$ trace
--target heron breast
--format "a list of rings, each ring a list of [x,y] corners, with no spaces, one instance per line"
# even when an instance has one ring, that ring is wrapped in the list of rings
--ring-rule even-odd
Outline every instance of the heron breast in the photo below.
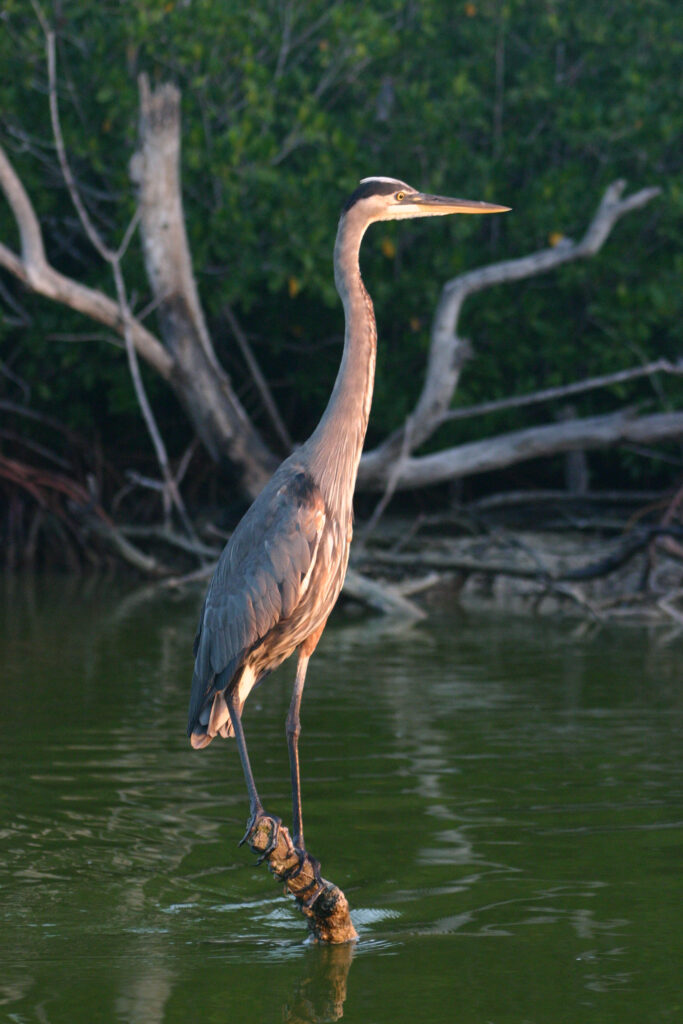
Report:
[[[340,523],[328,517],[319,540],[313,561],[305,577],[306,585],[302,590],[300,599],[292,613],[278,622],[251,652],[247,663],[254,668],[257,678],[274,669],[293,653],[295,649],[324,624],[335,605],[341,591],[348,563],[349,549],[347,530],[342,528]]]

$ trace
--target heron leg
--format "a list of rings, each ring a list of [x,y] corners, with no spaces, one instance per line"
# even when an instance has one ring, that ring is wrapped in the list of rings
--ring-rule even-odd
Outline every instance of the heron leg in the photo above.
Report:
[[[266,816],[263,806],[257,791],[251,767],[239,710],[235,703],[235,698],[233,693],[226,691],[226,701],[242,766],[250,803],[250,816],[245,834],[240,842],[241,846],[247,839],[259,819]],[[274,823],[273,832],[268,846],[260,860],[264,859],[276,847],[279,829],[280,819],[270,815]]]
[[[289,753],[292,795],[293,821],[293,841],[296,848],[304,850],[304,843],[298,742],[301,729],[300,720],[300,708],[308,663],[310,656],[301,650],[299,657],[292,697],[286,723],[286,731]]]

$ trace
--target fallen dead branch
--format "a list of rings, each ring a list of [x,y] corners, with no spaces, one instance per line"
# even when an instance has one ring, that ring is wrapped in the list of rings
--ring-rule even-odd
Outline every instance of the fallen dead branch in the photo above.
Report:
[[[551,532],[517,533],[498,529],[476,535],[470,533],[456,537],[444,535],[417,538],[417,530],[410,538],[410,550],[388,547],[393,532],[383,531],[382,543],[358,552],[355,564],[366,572],[384,571],[400,592],[403,580],[434,571],[437,576],[433,585],[447,585],[465,607],[468,603],[512,606],[548,613],[572,605],[593,620],[602,622],[619,617],[648,621],[678,620],[683,590],[683,523],[672,515],[664,522],[651,522],[624,529],[618,539],[604,540],[595,530],[591,536],[586,525]],[[618,526],[616,516],[609,532]]]
[[[394,615],[410,619],[421,619],[425,617],[424,611],[407,597],[405,591],[390,584],[382,583],[349,567],[344,583],[343,592],[346,596],[354,599],[384,614]]]
[[[652,444],[676,440],[683,436],[683,412],[669,412],[638,416],[629,408],[605,415],[573,419],[517,430],[424,455],[401,458],[397,480],[392,477],[392,485],[396,491],[432,486],[437,483],[506,468],[528,460],[556,455],[576,450],[591,450],[626,444]],[[359,479],[364,489],[379,489],[386,486],[388,473],[394,462],[393,458],[385,464],[372,462],[372,475],[361,459]]]
[[[41,515],[33,517],[31,526],[25,539],[23,561],[32,565],[35,558],[38,531],[47,527],[47,514],[53,527],[66,539],[67,533],[76,540],[87,561],[96,563],[100,560],[90,541],[90,535],[95,535],[122,560],[147,575],[157,576],[168,573],[168,569],[127,540],[98,502],[95,495],[83,484],[61,473],[34,466],[0,455],[0,480],[10,485],[15,495],[22,493],[28,496],[38,505]],[[78,560],[68,545],[64,550],[64,555],[71,569],[77,569]]]
[[[683,527],[654,525],[639,528],[623,538],[603,557],[569,569],[553,570],[540,564],[533,551],[529,552],[531,563],[522,564],[462,554],[451,554],[446,551],[437,552],[432,550],[409,553],[373,550],[371,554],[363,557],[376,564],[407,569],[429,568],[490,575],[503,575],[559,583],[584,581],[607,575],[622,566],[638,552],[644,550],[655,537],[683,537]]]
[[[554,489],[535,490],[531,489],[495,493],[474,501],[468,507],[480,511],[513,507],[519,505],[540,505],[550,503],[559,503],[573,505],[603,505],[616,504],[620,506],[656,501],[659,505],[664,499],[659,491],[618,490],[590,491],[578,495],[566,490]]]

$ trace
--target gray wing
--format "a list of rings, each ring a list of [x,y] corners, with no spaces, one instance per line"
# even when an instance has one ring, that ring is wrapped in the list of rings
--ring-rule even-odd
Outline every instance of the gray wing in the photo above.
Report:
[[[314,560],[325,519],[324,503],[318,487],[305,472],[291,467],[277,473],[241,520],[221,555],[206,595],[194,644],[195,663],[189,710],[188,735],[192,733],[202,709],[217,691],[226,687],[250,650],[277,624],[290,616],[298,604]]]

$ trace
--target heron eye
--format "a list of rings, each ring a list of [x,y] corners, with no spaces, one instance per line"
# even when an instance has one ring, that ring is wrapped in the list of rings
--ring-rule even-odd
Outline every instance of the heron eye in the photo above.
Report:
[[[404,200],[406,194],[402,191],[400,191],[396,193],[395,198],[399,202]]]

